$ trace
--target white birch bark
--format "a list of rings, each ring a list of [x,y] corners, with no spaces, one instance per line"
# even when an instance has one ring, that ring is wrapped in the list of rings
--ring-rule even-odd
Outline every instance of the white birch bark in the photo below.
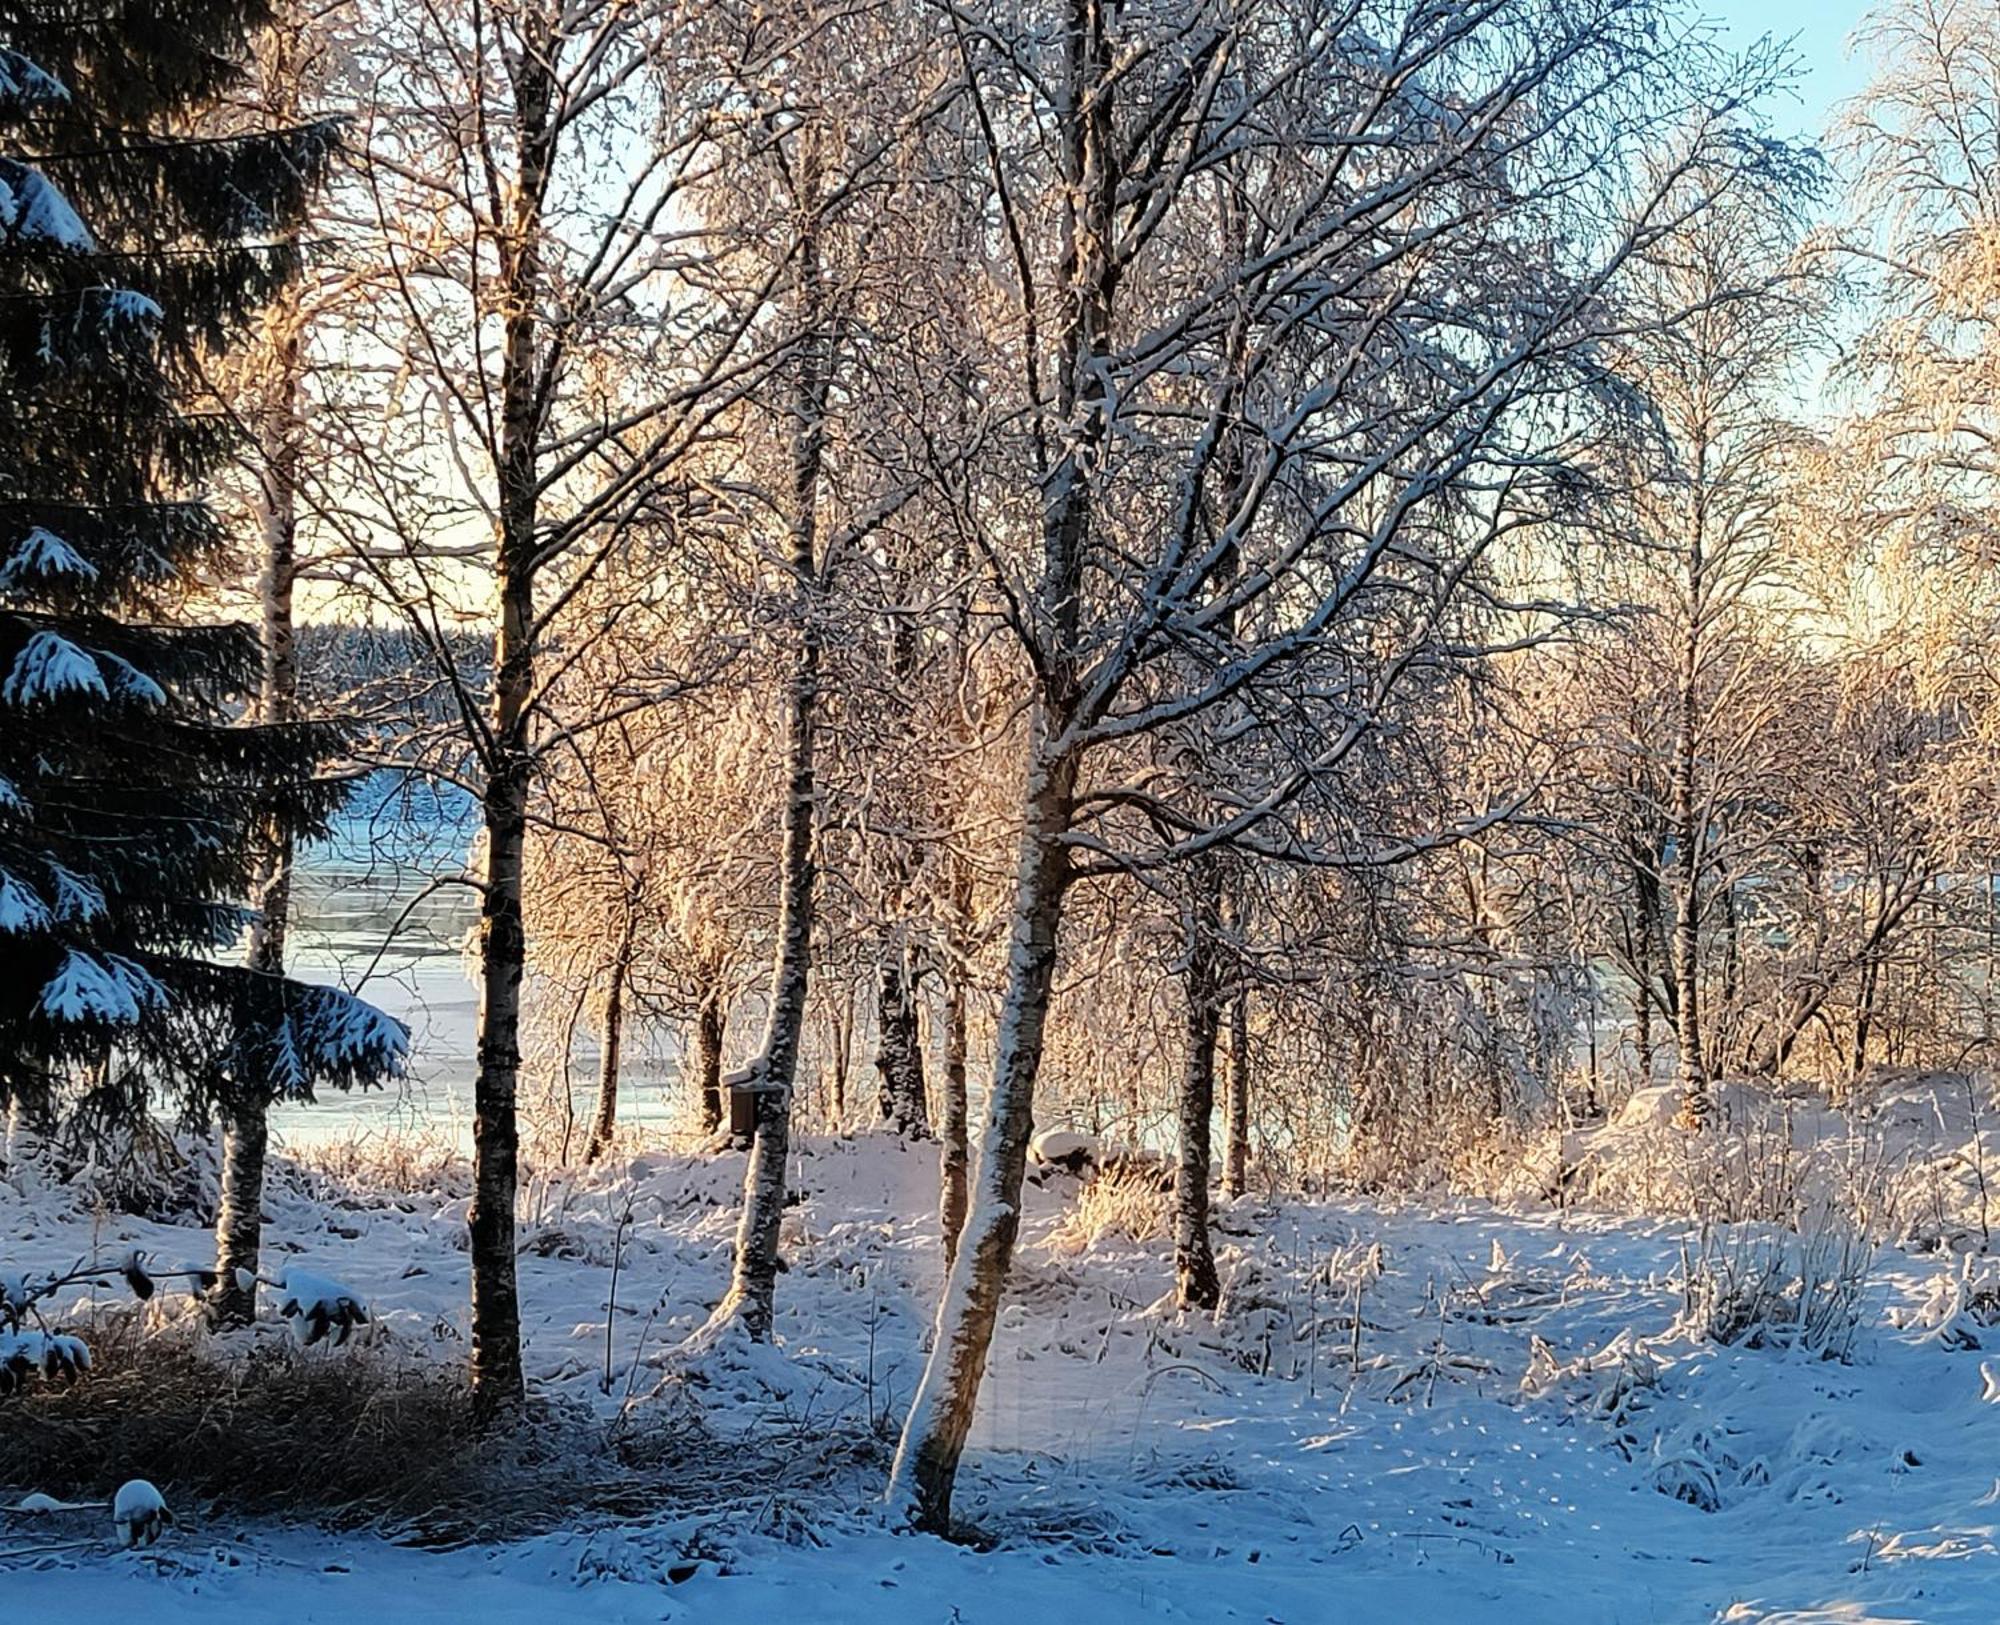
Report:
[[[781,874],[777,946],[766,1031],[759,1054],[730,1086],[755,1093],[756,1115],[729,1289],[695,1343],[711,1342],[734,1325],[754,1342],[769,1341],[773,1326],[793,1097],[808,1008],[815,886],[816,754],[823,632],[817,533],[817,511],[824,454],[831,353],[821,279],[817,210],[821,178],[813,131],[801,136],[800,211],[795,308],[801,337],[792,373],[793,430],[790,447],[787,548],[797,639],[787,696],[785,752],[787,779],[781,822]]]

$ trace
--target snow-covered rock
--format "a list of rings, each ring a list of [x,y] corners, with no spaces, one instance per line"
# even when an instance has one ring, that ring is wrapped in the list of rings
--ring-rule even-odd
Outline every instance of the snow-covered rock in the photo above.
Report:
[[[1095,1136],[1071,1130],[1043,1130],[1034,1135],[1030,1143],[1030,1155],[1035,1162],[1045,1166],[1060,1167],[1074,1173],[1080,1173],[1097,1163],[1102,1148],[1100,1140]]]
[[[118,1489],[112,1506],[113,1522],[120,1544],[128,1548],[146,1547],[156,1542],[165,1524],[170,1521],[170,1514],[163,1496],[151,1482],[141,1479],[129,1480]]]

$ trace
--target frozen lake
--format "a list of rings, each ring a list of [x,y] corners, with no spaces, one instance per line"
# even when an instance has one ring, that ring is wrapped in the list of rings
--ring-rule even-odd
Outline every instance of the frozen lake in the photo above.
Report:
[[[479,913],[477,893],[465,884],[434,885],[433,877],[456,872],[469,840],[469,806],[449,807],[434,797],[420,809],[364,790],[331,842],[303,852],[294,878],[287,967],[295,977],[343,986],[406,1022],[411,1030],[409,1077],[383,1088],[346,1094],[327,1089],[314,1104],[280,1107],[272,1116],[274,1131],[294,1143],[384,1132],[417,1132],[470,1147],[478,997],[470,948]],[[679,1106],[669,1093],[677,1069],[641,1031],[628,1033],[620,1103],[621,1122],[666,1121]],[[529,1052],[523,1064],[522,1108],[552,1120],[560,1115],[561,1092],[551,1083],[561,1061]],[[574,1113],[586,1121],[595,1090],[595,1045],[585,1034],[570,1055],[569,1095]]]
[[[382,1089],[348,1093],[326,1090],[315,1104],[283,1107],[273,1113],[273,1127],[289,1140],[333,1138],[379,1129],[422,1129],[469,1142],[478,996],[466,949],[477,920],[477,895],[467,886],[445,886],[423,897],[424,876],[389,863],[363,868],[315,854],[295,873],[288,939],[288,969],[301,979],[335,984],[354,990],[411,1027],[410,1076]]]

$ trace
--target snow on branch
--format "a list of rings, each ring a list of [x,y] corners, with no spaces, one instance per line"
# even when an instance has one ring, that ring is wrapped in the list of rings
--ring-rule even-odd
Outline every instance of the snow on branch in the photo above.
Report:
[[[0,46],[0,110],[18,113],[66,102],[69,98],[68,88],[59,79],[18,51]]]
[[[100,958],[73,948],[67,953],[58,974],[44,986],[39,1007],[50,1019],[67,1023],[99,1023],[121,1027],[136,1024],[149,1011],[164,1007],[167,1001],[163,986],[139,965],[121,955],[105,954]]]
[[[88,581],[96,579],[98,570],[63,538],[37,524],[31,528],[0,567],[0,590],[13,591],[67,580]]]
[[[18,1332],[0,1332],[0,1396],[8,1395],[24,1387],[30,1379],[38,1376],[44,1380],[73,1380],[90,1369],[91,1361],[89,1349],[81,1338],[32,1329]]]
[[[0,700],[23,709],[47,704],[68,696],[79,695],[108,700],[111,693],[97,662],[88,651],[51,630],[37,631],[19,651],[4,682],[0,684]]]
[[[15,245],[55,247],[69,253],[86,254],[95,251],[95,241],[64,195],[41,172],[17,160],[0,158],[0,232]]]
[[[46,930],[53,920],[52,912],[34,890],[12,874],[0,870],[0,933],[16,935],[35,933]]]
[[[372,1084],[404,1074],[410,1033],[402,1022],[340,988],[255,974],[248,983],[249,1006],[244,1011],[228,1061],[229,1072],[270,1099],[310,1099],[317,1084],[328,1083],[341,1087]]]
[[[406,1025],[366,1002],[337,988],[310,986],[304,989],[296,1011],[287,1023],[290,1038],[309,1074],[333,1078],[365,1076],[400,1075],[406,1060],[409,1035]]]
[[[44,1306],[60,1292],[78,1285],[92,1286],[120,1279],[140,1303],[151,1299],[157,1290],[155,1274],[148,1268],[147,1253],[135,1247],[114,1264],[78,1264],[63,1272],[0,1274],[0,1398],[20,1392],[32,1380],[73,1382],[89,1372],[93,1359],[84,1338],[52,1328],[44,1317]],[[206,1291],[216,1282],[214,1272],[200,1265],[165,1272],[164,1278],[187,1280],[190,1291]]]

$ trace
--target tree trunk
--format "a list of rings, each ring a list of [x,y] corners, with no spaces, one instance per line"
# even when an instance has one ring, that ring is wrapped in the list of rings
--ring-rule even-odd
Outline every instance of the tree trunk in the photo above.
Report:
[[[1698,861],[1693,857],[1691,839],[1677,860],[1679,895],[1676,900],[1675,941],[1677,1080],[1681,1098],[1681,1121],[1690,1128],[1704,1128],[1710,1119],[1711,1106],[1703,1058],[1699,998],[1699,958]]]
[[[251,1324],[256,1314],[255,1281],[261,1258],[262,1206],[269,1136],[267,1101],[260,1096],[246,1096],[225,1110],[222,1120],[222,1154],[215,1230],[217,1279],[207,1307],[211,1324],[219,1328]],[[286,917],[289,905],[292,852],[290,840],[276,840],[258,900],[258,917],[251,929],[246,961],[250,969],[276,974],[284,970]],[[295,682],[291,653],[289,542],[284,553],[281,639],[271,637],[272,603],[279,595],[267,588],[265,717],[272,721],[291,716]],[[273,688],[273,667],[281,672],[280,687]]]
[[[479,932],[480,990],[473,1131],[474,1187],[468,1219],[472,1293],[471,1369],[475,1412],[484,1424],[518,1408],[524,1399],[515,1244],[519,1141],[517,1111],[521,985],[525,961],[522,903],[523,854],[530,769],[524,753],[514,752],[512,760],[489,776],[483,801],[487,857]],[[496,686],[519,695],[526,691],[515,660],[516,678]]]
[[[1633,871],[1634,908],[1638,917],[1631,944],[1635,985],[1634,1000],[1635,1047],[1642,1088],[1654,1082],[1655,1052],[1652,1019],[1654,998],[1653,985],[1653,951],[1658,888],[1657,880],[1636,864]]]
[[[1083,547],[1091,516],[1091,478],[1111,411],[1102,361],[1110,328],[1109,298],[1117,279],[1110,262],[1117,175],[1110,13],[1102,0],[1069,0],[1064,64],[1068,113],[1062,134],[1066,208],[1061,266],[1063,319],[1057,343],[1062,454],[1040,472],[1041,564],[1034,611],[1038,678],[1021,792],[1022,823],[1005,992],[974,1192],[940,1307],[932,1349],[904,1424],[887,1495],[897,1515],[932,1533],[949,1532],[952,1492],[1012,1261],[1069,867],[1065,843],[1075,812],[1079,762],[1068,735],[1078,711]]]
[[[297,712],[297,666],[294,616],[301,397],[304,365],[302,308],[293,289],[271,315],[275,340],[259,428],[262,463],[258,493],[263,549],[260,589],[261,676],[258,717],[262,723],[284,723]],[[216,1282],[207,1305],[210,1323],[219,1328],[248,1325],[256,1319],[256,1278],[261,1258],[262,1206],[269,1137],[267,1099],[248,1095],[232,1103],[222,1116],[222,1152],[216,1224]],[[245,959],[250,970],[282,975],[293,857],[292,840],[274,829],[266,855]],[[272,70],[282,75],[287,69],[281,60]]]
[[[724,1110],[721,1065],[726,1033],[726,1016],[721,988],[717,987],[705,992],[697,1011],[695,1030],[696,1076],[701,1124],[704,1133],[712,1134],[721,1126]]]
[[[955,929],[946,974],[944,1019],[945,1023],[941,1115],[940,1196],[940,1229],[947,1273],[954,1261],[967,1210],[969,1168],[967,1070],[968,1046],[965,970]]]
[[[1178,1305],[1183,1309],[1213,1309],[1219,1300],[1220,1288],[1208,1231],[1215,1065],[1220,1013],[1219,916],[1216,880],[1208,863],[1198,859],[1189,877],[1192,894],[1185,929],[1185,967],[1182,974],[1185,1005],[1185,1052],[1179,1102],[1179,1153],[1175,1182],[1175,1261]]]
[[[882,907],[890,928],[885,932],[877,981],[877,1044],[878,1102],[881,1120],[905,1140],[928,1140],[931,1136],[924,1061],[917,1006],[917,974],[913,964],[907,917],[910,885],[919,859],[910,838],[897,836],[880,863]],[[893,693],[909,693],[915,683],[920,660],[915,616],[897,613],[889,618],[887,666]],[[892,557],[892,579],[897,600],[907,603],[914,594],[901,561]]]
[[[25,1192],[31,1180],[31,1167],[39,1160],[41,1145],[28,1099],[18,1089],[7,1097],[4,1144],[0,1149],[0,1169]]]
[[[768,1341],[772,1330],[789,1144],[790,1109],[808,990],[814,879],[813,839],[815,810],[814,743],[819,640],[817,628],[805,629],[791,687],[787,748],[791,776],[784,812],[779,941],[768,1026],[759,1056],[729,1086],[755,1091],[755,1129],[748,1164],[730,1288],[710,1323],[717,1330],[735,1321],[753,1341]]]
[[[940,1307],[933,1348],[909,1411],[892,1473],[890,1498],[918,1527],[947,1533],[953,1481],[970,1427],[1017,1236],[1036,1081],[1044,1043],[1067,869],[1061,837],[1069,825],[1075,778],[1074,763],[1061,760],[1032,768],[1010,937],[1008,981],[1000,1018],[995,1070],[974,1190]]]
[[[1704,1076],[1712,1076],[1722,1069],[1731,1031],[1739,1024],[1742,1008],[1741,990],[1742,968],[1740,928],[1734,881],[1726,865],[1719,860],[1711,862],[1711,891],[1720,910],[1723,935],[1723,949],[1719,996],[1710,998],[1704,1010]]]
[[[1688,1128],[1705,1128],[1712,1115],[1704,1060],[1700,1000],[1699,890],[1701,871],[1700,846],[1705,834],[1697,805],[1696,756],[1699,746],[1698,721],[1700,662],[1700,629],[1703,607],[1701,552],[1698,539],[1691,552],[1687,625],[1681,651],[1678,729],[1671,771],[1672,814],[1676,844],[1673,972],[1676,984],[1677,1082],[1681,1098],[1680,1119]]]
[[[914,989],[900,955],[882,965],[877,986],[879,1106],[881,1119],[906,1140],[925,1140],[931,1138],[922,1048]]]
[[[756,1094],[755,1123],[730,1288],[702,1335],[714,1335],[734,1322],[753,1342],[769,1341],[773,1325],[789,1142],[790,1112],[808,1004],[815,879],[816,735],[822,638],[817,551],[817,503],[823,455],[829,368],[815,215],[820,172],[809,129],[801,169],[802,218],[798,252],[801,341],[795,377],[788,553],[798,640],[788,697],[786,746],[788,781],[783,810],[778,942],[767,1030],[759,1055],[734,1084]]]
[[[968,1123],[969,996],[975,940],[975,879],[973,866],[956,838],[946,844],[947,909],[943,936],[945,1023],[942,1087],[939,1216],[945,1271],[948,1276],[955,1261],[968,1207],[970,1162]],[[983,733],[987,710],[972,642],[973,593],[962,586],[955,601],[949,646],[949,690],[959,701],[949,712],[956,759],[971,759]],[[948,768],[938,777],[935,799],[952,808],[953,825],[962,825],[968,808],[967,788],[957,771]],[[977,552],[961,536],[948,551],[950,579],[963,583],[971,580],[978,567]],[[955,431],[962,436],[969,429],[966,403],[974,396],[969,369],[962,369],[951,397],[955,404]],[[969,231],[960,240],[964,264],[973,264]]]
[[[1248,986],[1239,983],[1230,999],[1230,1034],[1225,1149],[1222,1189],[1225,1197],[1239,1197],[1246,1193],[1249,1149],[1249,1077]]]
[[[1228,879],[1214,857],[1196,859],[1187,873],[1189,905],[1185,922],[1186,962],[1182,980],[1185,1009],[1185,1052],[1179,1104],[1179,1159],[1176,1171],[1176,1267],[1178,1304],[1184,1309],[1214,1309],[1221,1294],[1209,1234],[1209,1200],[1217,1047],[1226,999],[1232,1023],[1231,1092],[1226,1104],[1224,1193],[1232,1196],[1241,1193],[1247,1162],[1246,1040],[1247,1017],[1241,956],[1245,912],[1240,885]],[[1240,434],[1229,432],[1217,473],[1220,491],[1233,496],[1244,475],[1244,449]],[[1240,573],[1239,546],[1231,541],[1217,561],[1212,584],[1226,606]],[[1242,210],[1231,208],[1225,214],[1225,234],[1232,257],[1247,254],[1246,224]],[[1236,640],[1236,612],[1224,606],[1214,617],[1214,634],[1224,648]],[[1226,403],[1232,418],[1240,416],[1244,384],[1240,358]],[[1222,972],[1225,935],[1231,945],[1234,993],[1225,993]],[[1227,533],[1228,522],[1219,513],[1210,520],[1218,532]],[[1215,760],[1226,775],[1226,755]]]
[[[849,1111],[849,1087],[853,1050],[853,987],[843,987],[840,999],[828,1006],[829,1048],[828,1086],[830,1122],[835,1132],[844,1132]]]
[[[1866,1071],[1874,1014],[1879,971],[1878,961],[1870,957],[1863,965],[1860,988],[1857,994],[1852,1049],[1849,1067],[1849,1095],[1860,1085]]]
[[[1984,876],[1986,920],[1984,956],[1984,972],[1980,997],[1982,1039],[1990,1043],[1994,1034],[1994,1001],[1996,990],[2000,990],[2000,872],[1989,869]]]
[[[502,308],[495,596],[496,617],[492,711],[482,802],[486,856],[479,935],[480,987],[474,1108],[474,1183],[469,1215],[471,1286],[471,1377],[475,1417],[486,1426],[518,1410],[524,1400],[515,1240],[519,1142],[520,992],[526,957],[522,899],[524,846],[534,755],[529,734],[537,629],[535,607],[543,398],[537,310],[542,290],[542,209],[553,161],[553,22],[546,8],[530,7],[523,12],[523,41],[512,79],[519,168],[498,250]]]
[[[256,1310],[256,1280],[261,1252],[262,1198],[268,1147],[268,1118],[264,1107],[247,1105],[227,1115],[223,1123],[222,1156],[216,1226],[216,1279],[208,1304],[210,1324],[218,1329],[252,1324]]]
[[[624,1016],[624,989],[627,978],[632,937],[632,923],[629,915],[617,955],[611,967],[603,1013],[598,1084],[593,1119],[584,1157],[586,1165],[593,1164],[607,1153],[616,1128]]]

